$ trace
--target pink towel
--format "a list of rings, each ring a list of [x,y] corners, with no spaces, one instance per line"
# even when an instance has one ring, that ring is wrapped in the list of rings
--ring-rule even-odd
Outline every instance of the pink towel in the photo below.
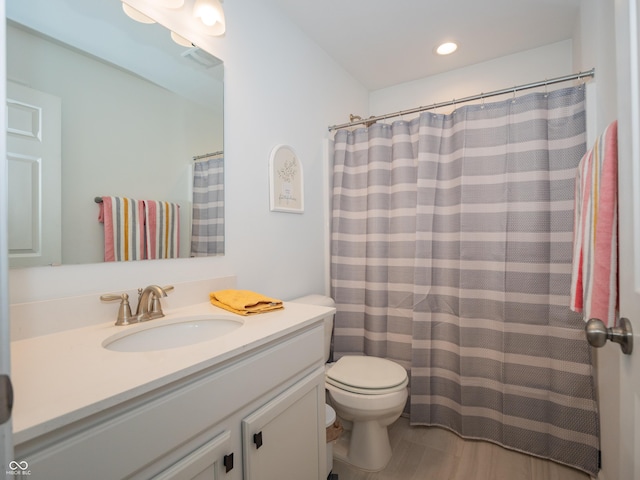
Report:
[[[179,205],[174,203],[150,200],[144,200],[145,225],[146,237],[146,259],[179,258]]]
[[[584,156],[579,164],[575,187],[575,199],[572,274],[570,308],[577,312],[583,312],[585,321],[591,318],[598,318],[608,325],[615,325],[618,308],[618,261],[617,228],[617,122],[613,122],[597,140],[595,144]]]
[[[144,258],[144,228],[143,224],[144,218],[142,201],[124,197],[103,196],[100,204],[99,221],[104,223],[105,261],[122,261],[139,260]]]

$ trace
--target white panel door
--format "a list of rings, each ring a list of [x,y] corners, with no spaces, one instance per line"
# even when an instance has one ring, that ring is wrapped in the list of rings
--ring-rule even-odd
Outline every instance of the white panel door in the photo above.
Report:
[[[617,0],[616,5],[617,56],[619,131],[619,232],[620,270],[620,315],[630,320],[634,331],[634,352],[630,355],[619,355],[620,378],[620,392],[604,392],[603,395],[619,395],[620,435],[618,442],[619,459],[607,459],[618,462],[618,480],[640,480],[640,233],[640,81],[639,54],[640,48],[638,30],[640,23],[638,12],[638,0]],[[606,480],[615,480],[607,475]]]
[[[7,226],[8,209],[6,195],[0,195],[0,374],[8,378],[10,371],[9,305],[8,284]],[[10,419],[1,418],[0,423],[0,472],[8,472],[10,469],[9,464],[13,461],[12,425]],[[8,188],[6,150],[6,137],[0,135],[0,192],[6,192]],[[0,132],[6,128],[6,109],[5,105],[6,93],[4,82],[0,86]],[[5,410],[1,416],[5,417],[11,412],[7,412],[8,392],[0,390],[0,410]],[[4,0],[0,0],[0,18],[5,19],[5,5]],[[5,21],[0,23],[0,39],[5,38]],[[5,78],[4,59],[0,65],[0,77]],[[0,40],[0,44],[4,50],[4,41]]]
[[[10,265],[14,267],[56,265],[61,263],[61,102],[59,98],[12,82],[7,82],[7,151],[9,183],[9,203],[8,234]]]

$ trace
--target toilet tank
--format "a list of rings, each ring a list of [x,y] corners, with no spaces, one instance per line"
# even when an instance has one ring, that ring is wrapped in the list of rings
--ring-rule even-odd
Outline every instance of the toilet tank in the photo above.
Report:
[[[335,308],[335,301],[330,297],[317,294],[313,294],[289,300],[290,302],[308,304]],[[325,347],[325,363],[329,360],[330,354],[331,342],[334,320],[334,315],[327,315],[324,319]]]

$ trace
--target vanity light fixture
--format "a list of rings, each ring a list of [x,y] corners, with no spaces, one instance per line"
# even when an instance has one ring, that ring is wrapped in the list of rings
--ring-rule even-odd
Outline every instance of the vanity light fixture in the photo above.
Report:
[[[129,5],[123,2],[122,7],[125,14],[132,19],[138,22],[147,24],[151,24],[156,23],[153,19],[143,14]]]
[[[171,31],[170,35],[171,35],[172,40],[179,45],[186,47],[191,48],[194,46],[192,42],[172,31]]]
[[[457,50],[458,46],[455,42],[445,42],[441,44],[435,49],[435,52],[439,55],[448,55],[453,53]]]
[[[203,25],[203,33],[214,36],[219,36],[224,34],[226,29],[226,24],[224,12],[221,3],[222,0],[196,0],[193,4],[193,13],[194,17],[199,18]],[[129,5],[122,0],[122,6],[123,10],[129,17],[138,22],[150,24],[156,22],[152,19]],[[185,0],[146,0],[160,7],[171,9],[179,9],[184,6]],[[192,43],[186,39],[172,32],[171,37],[177,43],[183,46],[191,47]]]
[[[153,0],[153,3],[159,4],[158,5],[166,8],[175,9],[181,8],[184,4],[184,0]]]
[[[207,28],[207,33],[216,36],[224,34],[226,27],[224,12],[220,0],[196,0],[194,4],[193,11],[194,16],[200,19]]]
[[[143,14],[123,1],[122,6],[124,12],[132,19],[141,23],[149,24],[156,23],[153,19]],[[184,4],[184,0],[149,0],[150,2],[155,4],[161,7],[172,9],[176,9],[181,8]]]

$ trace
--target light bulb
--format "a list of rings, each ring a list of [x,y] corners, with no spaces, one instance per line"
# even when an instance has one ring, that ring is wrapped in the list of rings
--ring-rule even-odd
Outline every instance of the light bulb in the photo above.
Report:
[[[224,15],[221,4],[218,0],[196,0],[194,7],[194,15],[202,21],[205,25],[210,27],[218,23],[224,23]]]
[[[451,42],[446,42],[439,45],[436,49],[436,53],[440,55],[448,55],[456,51],[458,47],[457,43]]]

